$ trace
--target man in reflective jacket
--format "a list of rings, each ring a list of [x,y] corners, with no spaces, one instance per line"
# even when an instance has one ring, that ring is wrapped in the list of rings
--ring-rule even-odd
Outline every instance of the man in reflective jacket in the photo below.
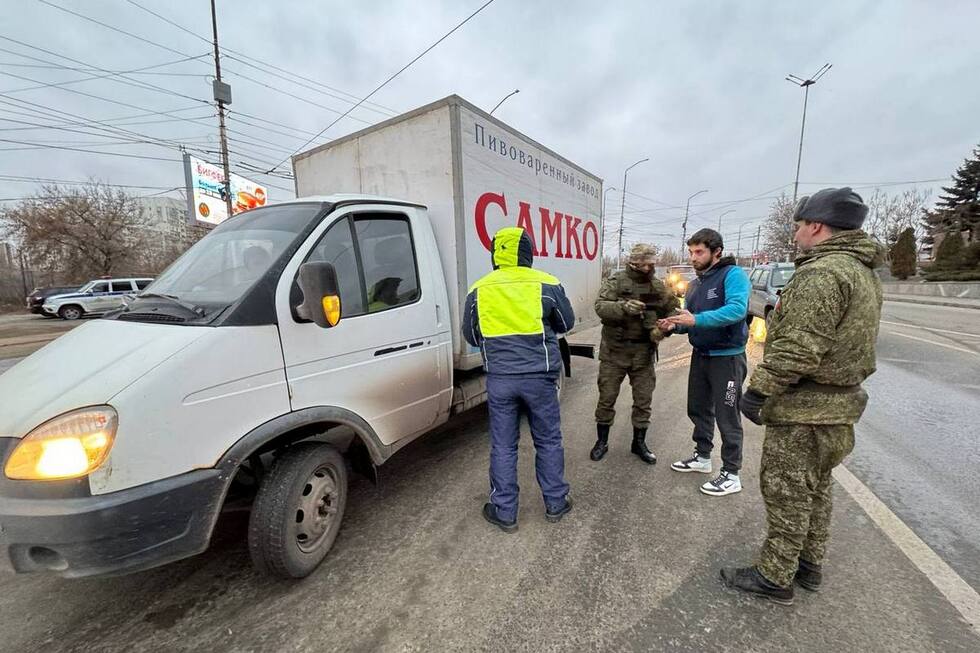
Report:
[[[572,308],[557,278],[532,268],[534,244],[522,228],[502,228],[494,237],[491,249],[493,271],[475,283],[466,298],[462,328],[465,341],[481,349],[486,370],[491,444],[490,461],[490,500],[483,508],[484,519],[507,532],[516,532],[518,505],[517,461],[520,415],[527,414],[536,453],[536,474],[544,499],[548,521],[557,522],[570,510],[569,487],[564,478],[564,461],[558,397],[558,379],[562,365],[557,336],[568,331],[575,321]]]

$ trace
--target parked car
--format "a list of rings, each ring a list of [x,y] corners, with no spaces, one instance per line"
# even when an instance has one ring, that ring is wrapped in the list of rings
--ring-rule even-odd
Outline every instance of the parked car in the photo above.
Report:
[[[124,306],[126,296],[140,292],[152,282],[153,278],[134,277],[93,280],[73,292],[51,296],[44,301],[42,308],[44,315],[58,316],[66,320],[75,320],[87,315],[102,314]]]
[[[78,290],[79,286],[54,286],[56,287],[34,288],[26,299],[27,308],[32,313],[39,314],[43,314],[43,303],[49,298],[58,295],[74,292]]]
[[[684,296],[690,282],[696,278],[696,273],[692,265],[674,265],[668,267],[665,283],[679,298]]]
[[[768,325],[770,314],[775,307],[782,290],[792,277],[796,266],[790,262],[765,264],[754,268],[750,276],[751,289],[747,321],[751,323],[752,316],[764,318]]]

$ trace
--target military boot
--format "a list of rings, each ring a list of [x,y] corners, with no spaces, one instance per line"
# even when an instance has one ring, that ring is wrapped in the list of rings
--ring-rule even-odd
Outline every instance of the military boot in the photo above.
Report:
[[[608,450],[608,439],[611,425],[607,424],[596,424],[597,436],[597,440],[590,453],[591,460],[595,461],[599,461],[604,457]]]
[[[813,592],[819,591],[822,581],[822,572],[821,565],[815,564],[800,557],[798,568],[794,579],[796,583],[806,590]]]
[[[651,465],[657,463],[657,458],[647,447],[645,441],[647,430],[646,428],[638,428],[634,427],[633,432],[633,440],[631,448],[631,453],[635,454],[644,462]]]
[[[770,582],[754,567],[745,567],[743,568],[721,568],[721,578],[728,587],[759,596],[781,605],[792,605],[794,597],[793,587],[783,588]]]

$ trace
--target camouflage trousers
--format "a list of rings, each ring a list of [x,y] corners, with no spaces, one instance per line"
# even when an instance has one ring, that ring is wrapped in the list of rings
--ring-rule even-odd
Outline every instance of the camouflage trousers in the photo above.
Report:
[[[633,401],[631,419],[632,425],[637,428],[647,428],[650,422],[652,397],[656,384],[656,378],[652,347],[648,345],[632,346],[619,351],[601,352],[598,376],[598,385],[599,397],[595,413],[596,423],[611,425],[615,417],[615,405],[624,379],[628,376],[631,385]]]
[[[854,444],[854,425],[793,425],[767,425],[761,462],[760,483],[767,514],[768,534],[760,552],[757,568],[768,580],[783,587],[790,587],[801,557],[814,564],[822,564],[829,537],[829,530],[832,508],[832,470],[852,451]]]

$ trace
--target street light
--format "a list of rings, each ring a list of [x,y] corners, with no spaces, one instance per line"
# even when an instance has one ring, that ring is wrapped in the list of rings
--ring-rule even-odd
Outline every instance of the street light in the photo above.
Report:
[[[625,199],[627,184],[627,175],[630,169],[644,162],[649,161],[649,158],[644,158],[627,167],[624,172],[624,179],[622,193],[621,216],[619,228],[618,245],[618,260],[617,267],[622,268],[622,247],[623,227],[624,219]]]
[[[508,98],[519,93],[519,89],[515,89],[515,90],[507,95],[497,103],[497,105],[490,111],[490,115],[492,115],[496,109],[500,107]]]
[[[705,189],[697,192],[688,197],[686,205],[685,214],[682,231],[682,239],[680,251],[683,254],[686,243],[686,234],[689,212],[689,207],[691,199],[692,199],[698,195],[709,191]]]
[[[604,218],[605,212],[606,194],[610,191],[616,190],[615,187],[610,186],[603,192],[602,201],[600,209],[600,222],[602,226],[601,235],[602,233],[602,243],[600,243],[600,252],[604,252],[604,237],[606,228],[606,224]]]
[[[798,158],[798,162],[794,187],[794,195],[793,197],[794,205],[797,199],[800,168],[801,164],[803,141],[809,87],[815,84],[819,78],[828,72],[832,65],[828,63],[823,66],[810,78],[805,80],[797,76],[791,74],[784,79],[800,87],[804,88],[805,92],[804,104]]]
[[[721,232],[722,218],[723,217],[728,214],[736,212],[735,208],[730,210],[726,211],[721,214],[718,219],[718,230],[719,234]]]

